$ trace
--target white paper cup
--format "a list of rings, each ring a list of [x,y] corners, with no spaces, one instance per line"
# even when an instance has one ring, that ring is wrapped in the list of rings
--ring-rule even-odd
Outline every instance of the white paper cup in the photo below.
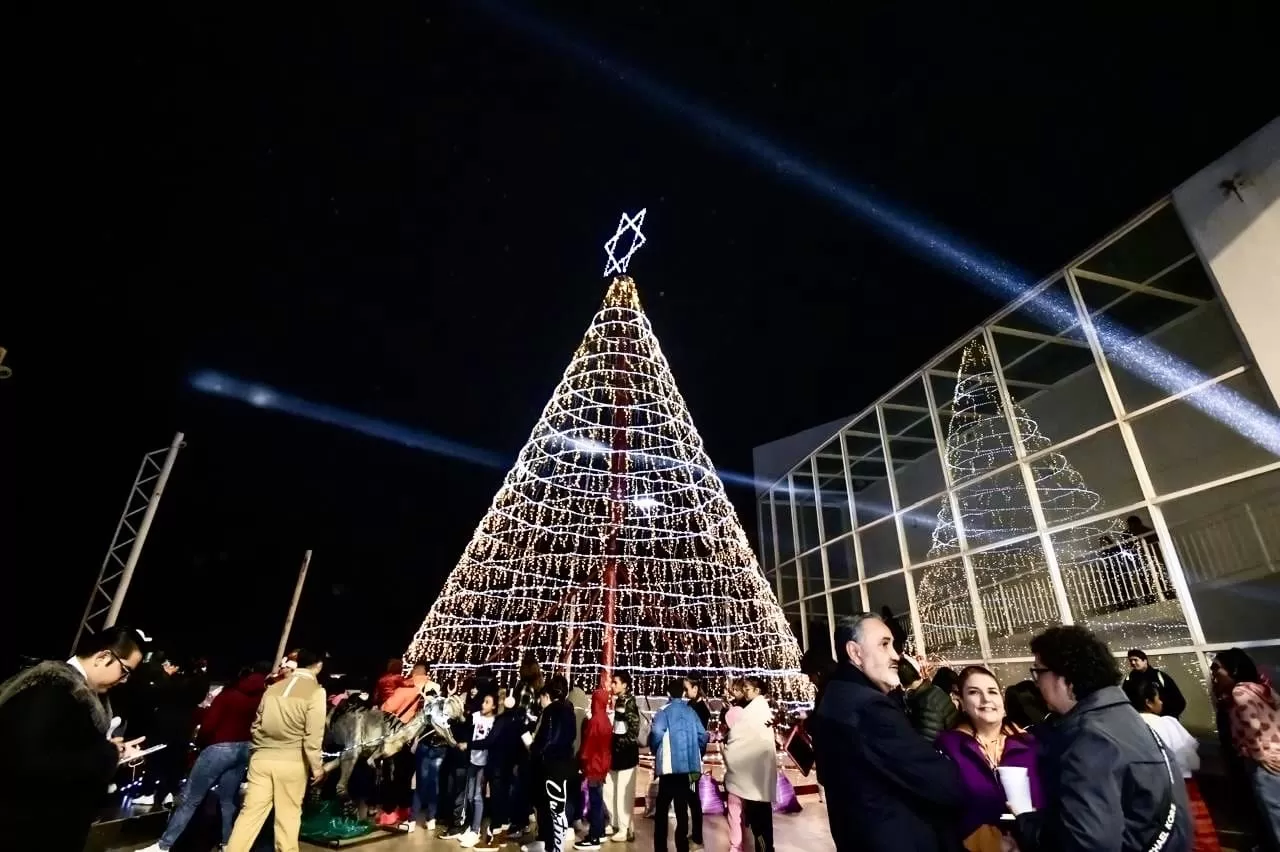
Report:
[[[1013,813],[1018,814],[1034,811],[1031,796],[1028,769],[1021,767],[997,767],[996,772],[1005,793],[1007,801]]]
[[[613,733],[620,735],[625,735],[627,732],[627,724],[625,720],[619,720],[614,724]]]
[[[530,747],[533,741],[533,733],[526,732],[522,734],[521,738],[526,747]]]

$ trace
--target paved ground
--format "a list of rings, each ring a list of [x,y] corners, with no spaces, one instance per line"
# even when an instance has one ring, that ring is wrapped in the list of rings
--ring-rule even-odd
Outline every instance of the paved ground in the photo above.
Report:
[[[774,815],[775,847],[778,852],[834,852],[835,848],[828,831],[826,808],[814,795],[800,798],[804,811],[793,815]],[[434,838],[426,831],[416,831],[411,834],[370,841],[350,848],[372,852],[443,852],[447,850],[460,850],[456,841]],[[636,814],[636,840],[633,844],[604,843],[601,852],[647,852],[653,848],[653,821]],[[728,848],[727,823],[724,816],[707,816],[704,822],[704,844],[707,852],[725,852]],[[326,847],[303,844],[302,848],[312,852]],[[512,852],[519,848],[510,843],[503,852]],[[674,842],[668,839],[669,848],[674,850]]]
[[[777,852],[834,852],[834,846],[829,833],[825,806],[814,796],[804,796],[800,799],[805,810],[795,815],[774,815],[775,845]],[[448,850],[462,851],[456,841],[437,838],[432,833],[420,830],[406,835],[379,834],[370,839],[342,847],[365,852],[444,852]],[[637,838],[633,844],[605,843],[602,852],[647,852],[653,848],[653,822],[637,813],[635,824]],[[725,852],[728,848],[727,824],[724,815],[704,817],[704,844],[707,852]],[[110,846],[113,852],[141,849],[146,843],[138,842]],[[328,848],[304,843],[301,848],[313,852]],[[503,852],[516,852],[517,846],[508,843]],[[669,847],[674,850],[674,842],[669,840]]]

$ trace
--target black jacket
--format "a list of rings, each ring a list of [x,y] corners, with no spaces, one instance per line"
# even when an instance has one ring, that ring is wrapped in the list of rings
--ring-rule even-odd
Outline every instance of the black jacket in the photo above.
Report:
[[[118,765],[118,750],[106,737],[109,725],[107,711],[77,670],[64,662],[45,662],[25,671],[0,686],[0,728],[6,735],[4,766],[0,774],[0,821],[6,833],[5,847],[58,850],[83,850],[89,830]]]
[[[1044,809],[1017,817],[1021,852],[1146,852],[1167,814],[1161,806],[1161,798],[1170,791],[1178,814],[1162,852],[1190,852],[1193,835],[1183,780],[1171,755],[1168,766],[1151,731],[1119,687],[1107,687],[1086,697],[1053,725],[1040,725],[1036,735],[1043,745],[1041,775],[1047,805]]]
[[[1131,702],[1138,701],[1144,684],[1148,682],[1155,682],[1160,689],[1163,706],[1162,715],[1178,717],[1186,710],[1186,701],[1174,679],[1166,672],[1150,666],[1143,672],[1131,671],[1127,674],[1122,683],[1123,690]]]
[[[905,708],[912,725],[921,735],[932,743],[939,733],[952,727],[958,712],[949,695],[939,688],[927,681],[921,686],[904,694]]]
[[[576,756],[573,749],[576,720],[572,707],[567,700],[561,699],[553,702],[543,708],[530,750],[531,755],[535,763],[551,771],[571,772],[576,764]]]
[[[900,707],[850,664],[843,662],[828,684],[814,718],[817,763],[826,791],[830,828],[837,852],[959,852],[956,823],[963,795],[957,768],[914,731]]]

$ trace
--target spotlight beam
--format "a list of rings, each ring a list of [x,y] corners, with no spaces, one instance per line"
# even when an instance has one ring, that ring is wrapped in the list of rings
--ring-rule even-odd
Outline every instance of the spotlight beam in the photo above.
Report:
[[[1008,263],[966,244],[963,240],[927,220],[792,154],[775,142],[689,98],[635,68],[612,59],[601,50],[517,5],[499,0],[478,0],[473,4],[488,11],[490,16],[628,88],[656,109],[674,117],[761,166],[831,202],[911,254],[978,287],[1006,303],[1026,294],[1036,281]],[[1171,353],[1104,317],[1096,317],[1093,322],[1108,360],[1172,396],[1211,379]],[[1187,403],[1268,451],[1280,455],[1280,417],[1220,383],[1184,398]],[[1079,324],[1073,304],[1055,294],[1039,294],[1026,307],[1050,328],[1066,328]]]

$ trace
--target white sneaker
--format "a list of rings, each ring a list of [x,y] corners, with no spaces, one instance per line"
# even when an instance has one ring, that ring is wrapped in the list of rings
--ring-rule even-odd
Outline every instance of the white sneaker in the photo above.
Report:
[[[148,806],[154,806],[155,802],[155,797],[151,794],[134,797],[131,802],[135,805]]]
[[[157,842],[140,850],[136,850],[136,852],[163,852],[160,846],[158,840]]]
[[[480,838],[478,833],[469,829],[457,838],[462,848],[474,848],[478,843]]]
[[[426,822],[426,829],[429,831],[435,831],[437,823],[435,819],[428,819]]]
[[[545,852],[545,845],[540,839],[521,846],[521,852]]]

